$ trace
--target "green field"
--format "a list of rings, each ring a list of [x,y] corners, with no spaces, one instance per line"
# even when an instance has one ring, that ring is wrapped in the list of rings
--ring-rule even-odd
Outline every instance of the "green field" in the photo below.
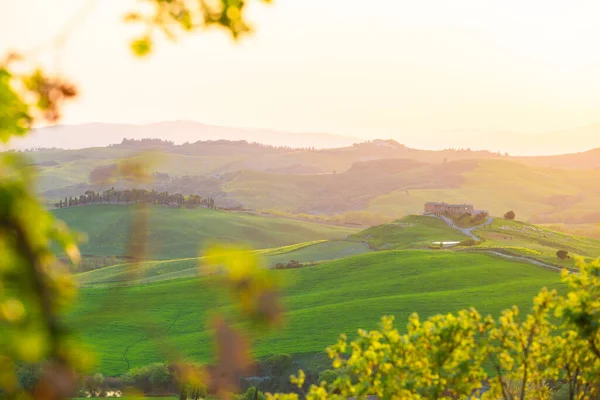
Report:
[[[212,242],[242,243],[256,249],[263,248],[273,248],[308,241],[331,239],[341,239],[357,231],[357,229],[304,221],[264,217],[239,213],[231,213],[200,208],[194,209],[175,209],[158,206],[151,206],[149,216],[148,259],[174,259],[196,257],[204,246]],[[89,240],[80,246],[81,252],[85,254],[104,256],[127,254],[127,245],[131,223],[131,214],[135,206],[129,205],[103,204],[66,208],[53,211],[57,218],[64,220],[73,229],[87,234]]]
[[[450,227],[442,221],[432,217],[413,215],[409,215],[393,223],[372,227],[362,231],[349,237],[349,240],[352,240],[366,243],[372,248],[378,250],[402,249],[415,248],[428,248],[433,242],[442,241],[460,241],[466,238],[462,233]]]
[[[305,268],[273,271],[276,277],[285,282],[284,302],[287,309],[285,329],[258,340],[255,347],[257,356],[284,352],[297,355],[319,352],[336,340],[339,333],[345,332],[353,336],[359,327],[373,328],[381,316],[387,314],[395,315],[400,326],[404,325],[409,314],[416,311],[423,317],[475,306],[482,312],[497,314],[500,310],[515,304],[528,308],[533,295],[543,286],[558,286],[558,274],[531,265],[508,261],[490,255],[434,251],[407,250],[378,252],[354,256]],[[175,280],[128,287],[114,287],[82,288],[77,307],[70,313],[70,321],[77,326],[84,339],[99,351],[99,371],[107,375],[118,374],[132,367],[164,360],[164,337],[181,355],[197,360],[210,359],[212,349],[210,331],[205,324],[212,311],[227,303],[225,295],[218,288],[215,275],[197,278]]]
[[[571,256],[580,256],[586,259],[594,259],[600,256],[600,240],[563,233],[539,226],[517,221],[509,221],[502,219],[495,219],[491,225],[474,233],[485,240],[479,247],[486,247],[503,248],[527,256],[531,256],[547,262],[568,267],[574,267],[574,259],[561,261],[556,257],[556,252],[561,249],[569,252]]]
[[[512,221],[496,218],[491,224],[472,232],[483,240],[479,245],[467,248],[480,250],[501,248],[516,254],[531,257],[560,266],[575,267],[575,256],[580,256],[588,260],[600,257],[600,240],[587,237],[573,235],[518,221]],[[469,238],[457,230],[450,227],[440,220],[435,218],[415,215],[409,215],[393,223],[372,227],[351,236],[347,239],[367,243],[370,248],[377,250],[419,248],[428,248],[432,242],[445,241],[461,241]],[[572,258],[564,261],[557,258],[556,253],[559,249],[567,250]],[[460,245],[452,250],[465,250]]]
[[[140,284],[185,277],[193,277],[202,275],[202,270],[197,267],[201,264],[201,259],[195,258],[186,258],[163,261],[151,261],[140,263],[137,267],[135,276],[127,275],[131,269],[131,264],[120,264],[83,273],[77,275],[79,282],[83,285],[117,283]],[[346,241],[317,241],[308,242],[271,249],[255,250],[264,260],[265,266],[272,267],[279,263],[287,263],[293,260],[305,263],[344,258],[353,255],[365,253],[370,251],[366,244]]]

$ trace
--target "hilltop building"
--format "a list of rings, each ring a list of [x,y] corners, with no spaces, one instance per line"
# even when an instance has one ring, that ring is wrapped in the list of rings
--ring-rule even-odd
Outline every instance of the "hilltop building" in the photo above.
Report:
[[[481,214],[488,214],[488,210],[476,210],[473,205],[469,204],[450,204],[443,202],[427,202],[424,206],[424,214],[436,214],[434,215],[449,214],[455,215],[466,214],[476,215]]]

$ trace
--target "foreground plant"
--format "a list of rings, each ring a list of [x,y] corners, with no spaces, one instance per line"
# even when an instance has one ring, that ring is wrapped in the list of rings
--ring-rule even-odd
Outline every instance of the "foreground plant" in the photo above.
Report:
[[[79,263],[78,239],[62,222],[58,221],[46,210],[37,197],[34,187],[33,171],[27,160],[18,153],[5,152],[0,155],[0,397],[64,398],[73,392],[76,379],[76,371],[89,366],[90,357],[74,344],[62,317],[66,307],[75,299],[76,285],[67,265],[62,264],[55,255],[57,251],[68,255],[72,263]],[[63,104],[77,95],[77,89],[73,84],[57,76],[50,76],[18,55],[12,53],[0,60],[0,144],[9,144],[13,138],[26,135],[35,124],[40,122],[55,123],[60,120]],[[152,49],[152,38],[156,28],[173,39],[174,29],[181,28],[185,33],[202,27],[221,26],[236,37],[251,30],[244,18],[245,0],[196,1],[178,0],[174,1],[148,0],[152,12],[148,14],[132,13],[126,19],[141,22],[146,26],[147,33],[132,43],[132,51],[140,56],[149,54]],[[27,394],[19,387],[16,373],[18,364],[33,364],[43,362],[44,366],[38,385]],[[144,167],[139,165],[122,165],[121,172],[126,178],[137,177]],[[141,227],[145,219],[143,212],[135,217]],[[134,254],[143,252],[135,247]]]

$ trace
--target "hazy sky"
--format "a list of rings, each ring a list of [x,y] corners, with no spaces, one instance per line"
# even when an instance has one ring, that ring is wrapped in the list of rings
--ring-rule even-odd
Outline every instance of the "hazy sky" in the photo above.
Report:
[[[185,38],[177,43],[160,42],[152,58],[140,61],[129,54],[127,43],[137,30],[122,23],[122,14],[137,7],[134,0],[98,0],[82,25],[75,27],[61,51],[53,52],[50,43],[65,24],[88,0],[0,0],[0,54],[8,49],[29,50],[41,47],[48,50],[35,53],[38,60],[73,79],[81,87],[82,97],[66,110],[66,124],[97,121],[142,123],[165,120],[188,119],[213,124],[335,133],[368,138],[393,137],[412,146],[435,148],[437,139],[445,145],[450,134],[459,147],[473,141],[473,148],[485,147],[486,140],[498,140],[499,132],[533,133],[563,130],[600,123],[600,2],[594,1],[376,0],[275,0],[272,5],[252,4],[247,17],[256,25],[256,33],[236,44],[221,30]],[[565,132],[549,134],[555,142],[583,149],[600,145],[600,125],[595,129],[581,130],[576,143]]]

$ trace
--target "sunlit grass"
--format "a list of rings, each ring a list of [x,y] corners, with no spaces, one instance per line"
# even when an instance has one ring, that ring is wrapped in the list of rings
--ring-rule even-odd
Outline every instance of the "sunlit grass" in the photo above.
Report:
[[[198,267],[202,264],[202,258],[195,257],[162,261],[150,261],[139,263],[136,270],[138,275],[133,279],[129,275],[131,264],[126,263],[98,269],[76,275],[82,285],[99,284],[140,284],[185,277],[192,277],[203,275],[203,269]],[[272,267],[279,263],[287,263],[293,260],[303,263],[307,263],[342,258],[371,251],[365,244],[347,241],[312,241],[278,248],[255,250],[262,258],[266,267]]]
[[[255,249],[273,248],[311,241],[342,238],[358,231],[358,229],[321,224],[313,222],[264,217],[237,213],[231,213],[200,208],[192,209],[173,209],[157,205],[150,207],[148,246],[149,251],[147,257],[151,259],[178,259],[198,256],[200,248],[214,242],[243,243]],[[88,235],[88,241],[80,246],[82,254],[106,256],[126,254],[129,234],[132,206],[110,204],[66,208],[54,211],[55,215],[66,222],[72,229],[83,232]]]
[[[441,251],[386,251],[355,256],[306,268],[273,271],[278,279],[285,282],[284,303],[287,309],[285,329],[264,337],[255,344],[255,355],[262,356],[277,353],[302,354],[320,352],[343,332],[353,335],[356,329],[373,327],[382,315],[395,314],[401,327],[411,312],[417,312],[424,317],[475,306],[483,313],[495,313],[514,304],[529,308],[531,298],[541,287],[558,285],[558,274],[527,264],[509,261],[484,254],[470,254]],[[128,368],[168,359],[158,338],[166,338],[182,356],[196,360],[209,360],[212,352],[211,330],[206,326],[208,317],[214,309],[230,303],[220,288],[214,275],[200,278],[174,280],[122,288],[82,288],[78,307],[72,311],[70,318],[82,333],[83,338],[99,351],[99,370],[108,375],[123,373]],[[222,312],[231,313],[226,307]]]

